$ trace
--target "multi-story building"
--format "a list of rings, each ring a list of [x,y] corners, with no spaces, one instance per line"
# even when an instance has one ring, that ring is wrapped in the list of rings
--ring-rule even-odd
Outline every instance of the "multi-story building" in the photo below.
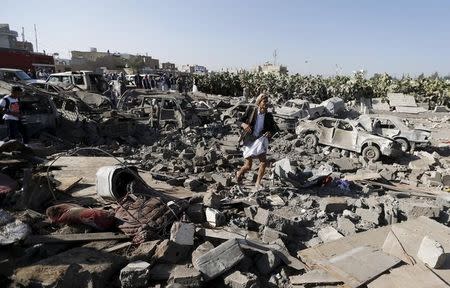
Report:
[[[267,62],[262,65],[258,65],[254,70],[257,72],[268,73],[283,74],[287,74],[288,72],[287,67],[285,66],[279,65],[275,65],[269,62]]]
[[[31,52],[33,52],[33,45],[31,42],[25,41],[17,41],[18,33],[17,31],[10,30],[9,25],[10,24],[0,24],[0,48],[15,49],[25,50]]]
[[[109,50],[106,52],[100,52],[95,48],[91,48],[90,51],[71,51],[72,55],[71,64],[73,70],[94,70],[100,67],[104,67],[109,70],[114,70],[128,68],[132,68],[135,70],[144,70],[159,69],[159,60],[146,55],[135,55],[124,53],[110,53]]]
[[[181,67],[182,72],[191,73],[196,73],[203,74],[208,73],[207,67],[198,65],[192,65],[188,64],[186,65],[182,65],[182,69]]]
[[[165,63],[161,63],[161,69],[166,70],[176,71],[177,69],[175,64],[174,63],[166,62]]]

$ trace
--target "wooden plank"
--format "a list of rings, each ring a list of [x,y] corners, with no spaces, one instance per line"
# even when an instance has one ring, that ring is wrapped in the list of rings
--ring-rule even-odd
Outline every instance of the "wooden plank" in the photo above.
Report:
[[[74,176],[66,176],[62,177],[55,177],[55,180],[59,182],[59,185],[55,188],[58,190],[63,193],[65,193],[75,186],[76,185],[83,179],[82,177]]]
[[[125,243],[121,243],[111,247],[104,249],[104,251],[108,252],[112,252],[125,248],[130,247],[128,246],[132,245],[132,242],[123,242]]]
[[[370,281],[394,266],[401,262],[398,258],[386,254],[379,250],[365,246],[360,246],[321,262],[318,265],[337,278],[341,280],[350,287],[355,288],[359,287]]]
[[[370,180],[377,179],[381,178],[380,174],[375,172],[370,172],[372,173],[353,174],[349,174],[344,177],[345,180],[351,181],[355,181]]]
[[[47,243],[53,243],[72,242],[95,241],[110,240],[125,239],[129,239],[129,236],[122,234],[115,233],[109,232],[103,232],[99,233],[86,233],[76,234],[44,235],[32,235],[28,237],[24,242],[28,244]]]

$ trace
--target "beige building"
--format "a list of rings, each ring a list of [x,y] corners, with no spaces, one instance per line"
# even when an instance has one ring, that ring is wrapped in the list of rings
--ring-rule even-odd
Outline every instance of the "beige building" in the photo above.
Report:
[[[256,71],[254,72],[261,72],[266,74],[268,73],[283,74],[287,74],[288,72],[288,71],[286,66],[279,65],[275,65],[271,64],[273,63],[267,62],[262,65],[258,65],[254,70]]]
[[[9,25],[10,24],[0,24],[0,48],[18,49],[33,52],[33,44],[27,41],[18,41],[17,38],[19,36],[17,31],[10,30]]]
[[[144,70],[159,69],[159,60],[146,55],[135,55],[124,53],[99,52],[96,48],[91,48],[90,51],[71,51],[72,56],[71,63],[73,70],[94,70],[100,67],[104,67],[109,70],[115,70],[127,68],[132,68],[135,70]]]

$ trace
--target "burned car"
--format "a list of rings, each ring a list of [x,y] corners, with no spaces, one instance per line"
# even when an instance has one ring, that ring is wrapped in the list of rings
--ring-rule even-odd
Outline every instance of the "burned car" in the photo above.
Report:
[[[118,111],[125,112],[134,115],[137,120],[144,121],[153,127],[161,127],[167,130],[187,127],[188,126],[194,126],[202,124],[202,120],[198,114],[196,108],[191,103],[187,97],[181,94],[168,92],[167,93],[155,92],[143,89],[133,89],[126,91],[119,100],[117,107]]]
[[[411,151],[418,147],[425,147],[430,145],[431,130],[415,129],[413,125],[408,122],[408,120],[396,116],[372,114],[367,115],[361,115],[358,120],[361,125],[369,132],[376,135],[381,135],[394,140],[400,144],[404,152]]]
[[[362,154],[363,157],[369,160],[377,161],[381,155],[390,156],[395,156],[399,154],[399,145],[392,140],[381,136],[373,135],[364,130],[357,122],[346,120],[336,119],[328,117],[323,117],[310,121],[301,121],[296,130],[296,133],[303,138],[306,146],[311,148],[319,144],[325,145],[351,151]]]
[[[317,118],[321,116],[325,116],[327,112],[324,106],[310,103],[309,101],[301,99],[292,99],[287,101],[283,106],[275,109],[276,114],[288,117],[295,117],[299,119],[313,119]]]
[[[53,102],[47,97],[38,93],[32,89],[30,89],[26,86],[22,86],[24,91],[19,100],[21,109],[21,120],[25,128],[25,132],[29,138],[36,137],[43,131],[51,133],[54,133],[56,128],[58,115],[57,110]],[[0,80],[0,97],[10,94],[12,86],[13,85]],[[6,137],[7,133],[6,126],[3,120],[0,117],[0,135],[1,139]]]

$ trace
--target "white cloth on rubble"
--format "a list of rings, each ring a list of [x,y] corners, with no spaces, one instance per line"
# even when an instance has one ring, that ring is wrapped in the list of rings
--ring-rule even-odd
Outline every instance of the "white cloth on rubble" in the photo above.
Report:
[[[253,142],[247,145],[243,146],[243,157],[246,158],[250,158],[254,157],[267,153],[269,144],[268,138],[266,136],[262,136]]]

